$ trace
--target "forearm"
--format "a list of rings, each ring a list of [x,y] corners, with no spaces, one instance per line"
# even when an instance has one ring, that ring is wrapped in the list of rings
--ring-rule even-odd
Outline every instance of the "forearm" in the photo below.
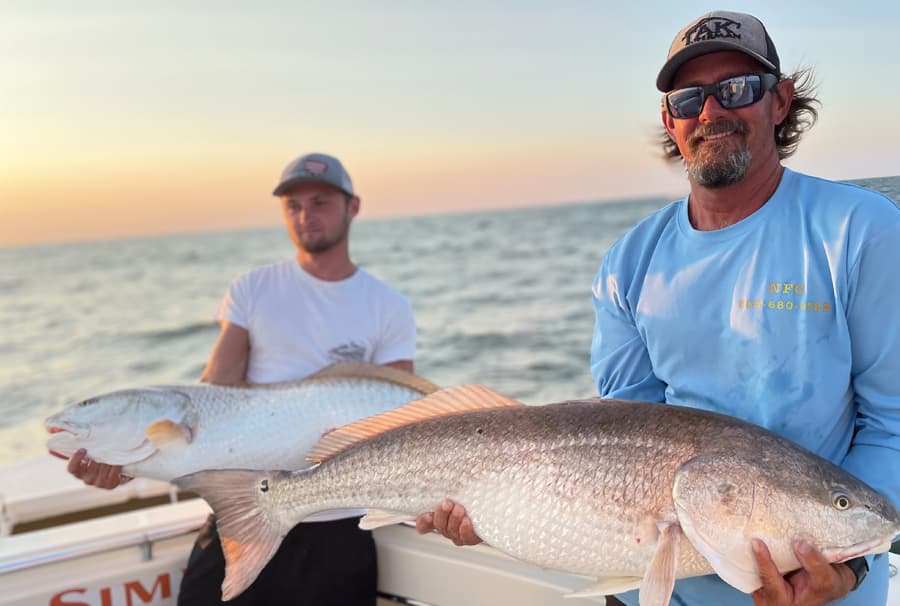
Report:
[[[218,385],[233,386],[240,386],[247,385],[247,370],[249,365],[250,345],[249,332],[244,328],[235,324],[223,322],[220,334],[214,346],[208,362],[200,378],[201,382]]]

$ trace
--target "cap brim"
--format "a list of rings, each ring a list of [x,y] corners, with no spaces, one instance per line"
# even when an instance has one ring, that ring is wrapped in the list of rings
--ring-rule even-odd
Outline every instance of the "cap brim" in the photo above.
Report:
[[[715,52],[728,51],[737,51],[752,57],[767,69],[773,72],[777,72],[778,68],[763,56],[750,50],[743,46],[726,40],[708,40],[691,45],[681,50],[668,60],[660,71],[656,81],[657,89],[662,92],[670,92],[673,87],[673,81],[678,70],[687,62],[697,57]]]
[[[307,176],[301,176],[289,179],[281,183],[273,190],[272,195],[275,196],[283,196],[292,186],[302,183],[319,183],[327,185],[346,194],[353,196],[353,192],[348,192],[341,187],[326,179]]]

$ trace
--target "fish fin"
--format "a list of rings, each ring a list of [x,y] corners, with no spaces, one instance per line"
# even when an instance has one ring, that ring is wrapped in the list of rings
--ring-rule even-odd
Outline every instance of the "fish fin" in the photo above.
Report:
[[[669,604],[674,587],[678,562],[680,541],[682,534],[680,526],[676,523],[664,522],[659,524],[660,531],[654,556],[641,582],[639,598],[641,606],[665,606]]]
[[[270,485],[291,475],[288,471],[214,470],[199,472],[177,478],[173,482],[178,488],[196,493],[203,497],[213,509],[226,563],[222,592],[223,600],[229,600],[243,592],[257,577],[276,552],[284,537],[292,527],[275,515],[274,507],[265,505]]]
[[[368,379],[401,385],[425,395],[439,391],[440,387],[418,375],[398,368],[383,365],[354,362],[339,362],[324,368],[300,381],[303,382],[339,378],[358,378]]]
[[[424,420],[478,410],[512,406],[525,406],[522,402],[510,398],[482,385],[462,385],[440,390],[421,399],[413,401],[398,408],[346,425],[328,433],[307,453],[306,460],[316,463],[324,462],[357,443],[388,431]]]
[[[309,376],[299,380],[261,384],[253,384],[248,387],[239,389],[268,390],[289,388],[312,382],[326,381],[338,379],[361,379],[395,384],[426,395],[439,391],[440,387],[420,376],[394,367],[360,362],[337,362],[326,367]]]
[[[359,528],[366,530],[370,530],[384,526],[392,525],[415,520],[415,516],[399,512],[380,510],[369,510],[367,514],[362,517],[359,523]]]
[[[621,593],[635,589],[641,586],[642,578],[631,576],[624,576],[620,577],[608,577],[600,578],[597,582],[575,592],[568,593],[563,596],[566,598],[589,597],[603,595],[603,596]]]
[[[176,441],[182,441],[189,443],[193,440],[193,435],[191,429],[185,425],[167,419],[163,419],[152,423],[145,428],[145,435],[155,447],[160,447],[168,443]]]
[[[303,518],[303,522],[320,522],[331,521],[353,517],[360,517],[360,511],[358,507],[353,509],[328,509],[313,513]]]

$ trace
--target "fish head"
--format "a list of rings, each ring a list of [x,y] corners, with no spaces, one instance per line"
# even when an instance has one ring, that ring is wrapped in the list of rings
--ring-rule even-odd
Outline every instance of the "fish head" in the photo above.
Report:
[[[841,562],[864,555],[888,552],[893,541],[900,532],[900,512],[883,496],[848,473],[846,478],[823,477],[820,498],[806,506],[811,515],[805,519],[808,541],[820,550],[830,563]]]
[[[774,561],[783,574],[801,567],[794,551],[795,543],[804,540],[820,551],[831,562],[840,562],[862,555],[887,551],[893,538],[900,532],[900,513],[887,499],[844,470],[810,453],[796,449],[791,459],[761,454],[754,460],[726,454],[703,456],[686,463],[677,473],[673,488],[673,499],[682,529],[691,543],[710,563],[722,579],[743,592],[749,593],[762,586],[750,543],[754,538],[765,542]]]
[[[188,437],[196,422],[196,417],[189,395],[176,389],[165,387],[151,387],[116,391],[77,402],[45,420],[45,427],[51,435],[47,443],[48,449],[53,455],[69,459],[76,450],[84,448],[89,457],[99,462],[118,465],[133,463],[146,459],[159,449],[148,436],[147,428],[161,422],[173,423],[183,428]]]

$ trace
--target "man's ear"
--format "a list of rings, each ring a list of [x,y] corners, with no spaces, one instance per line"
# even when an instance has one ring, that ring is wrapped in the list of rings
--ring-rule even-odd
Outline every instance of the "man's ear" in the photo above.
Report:
[[[361,200],[358,196],[352,196],[348,202],[348,213],[351,218],[355,218],[359,212]]]
[[[794,97],[795,88],[795,84],[792,79],[788,78],[778,82],[771,90],[773,94],[772,111],[773,122],[777,125],[781,124],[787,117]]]
[[[674,142],[675,140],[675,135],[674,131],[675,127],[675,120],[668,112],[665,107],[662,107],[661,112],[661,117],[662,123],[670,139]]]

